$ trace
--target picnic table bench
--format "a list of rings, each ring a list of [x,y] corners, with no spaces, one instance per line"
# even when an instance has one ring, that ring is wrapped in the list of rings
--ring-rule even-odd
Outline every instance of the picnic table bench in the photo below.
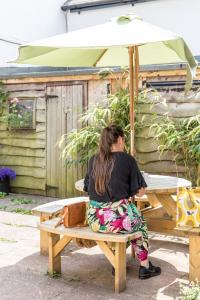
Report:
[[[177,231],[178,234],[180,232],[189,237],[189,279],[190,281],[194,281],[196,280],[200,281],[200,228],[195,228],[188,226],[181,226],[174,229]]]
[[[73,203],[77,203],[83,201],[89,201],[89,197],[78,197],[74,198],[63,199],[55,201],[54,201],[38,206],[32,209],[32,213],[40,217],[40,223],[49,220],[58,216],[65,205],[68,205]],[[48,244],[49,237],[47,232],[41,229],[40,232],[40,253],[43,255],[48,255],[49,251]]]
[[[93,232],[88,226],[84,227],[66,228],[62,225],[55,228],[55,225],[58,221],[57,216],[65,205],[83,201],[89,201],[88,197],[75,197],[77,198],[72,198],[55,201],[35,207],[32,211],[34,215],[39,215],[40,221],[38,227],[40,230],[40,254],[49,255],[49,273],[52,274],[55,272],[61,273],[61,257],[60,255],[63,249],[73,240],[77,238],[86,240],[95,241],[109,261],[115,269],[115,292],[119,293],[125,289],[126,285],[126,250],[127,242],[130,240],[140,236],[140,233],[122,234],[109,234]]]
[[[58,222],[58,218],[50,220],[40,223],[39,229],[47,233],[48,233],[49,239],[48,245],[49,247],[49,273],[52,274],[55,272],[61,273],[61,251],[75,238],[80,238],[95,241],[114,268],[115,270],[115,292],[118,293],[122,292],[126,287],[126,250],[127,242],[132,239],[140,236],[140,233],[122,234],[114,234],[96,233],[91,230],[89,226],[85,227],[66,228],[62,225],[59,225],[56,229],[54,225]],[[112,242],[112,249],[110,246],[108,242]],[[114,243],[114,250],[113,248]]]

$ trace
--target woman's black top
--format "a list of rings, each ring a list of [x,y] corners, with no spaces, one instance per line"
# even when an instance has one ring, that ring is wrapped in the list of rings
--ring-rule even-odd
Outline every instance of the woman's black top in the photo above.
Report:
[[[108,188],[105,194],[101,195],[97,194],[95,190],[95,183],[91,173],[92,173],[92,167],[94,159],[94,156],[90,159],[88,167],[88,171],[85,178],[84,183],[84,191],[88,192],[90,200],[94,200],[100,202],[112,202],[117,201],[123,199],[127,199],[130,197],[135,195],[141,187],[148,187],[138,167],[135,159],[130,155],[124,152],[111,152],[114,157],[114,165],[110,180],[108,184]]]

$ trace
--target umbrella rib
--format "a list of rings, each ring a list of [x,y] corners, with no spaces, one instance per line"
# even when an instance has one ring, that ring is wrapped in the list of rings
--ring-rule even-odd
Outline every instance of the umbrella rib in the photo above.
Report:
[[[93,65],[94,68],[100,60],[108,49],[104,49],[103,51],[96,61]]]

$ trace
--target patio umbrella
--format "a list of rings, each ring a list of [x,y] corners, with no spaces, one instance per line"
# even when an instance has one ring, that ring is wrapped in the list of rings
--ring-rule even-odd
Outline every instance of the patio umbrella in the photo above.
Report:
[[[195,70],[197,64],[188,46],[180,36],[174,33],[145,22],[139,17],[132,15],[128,15],[112,19],[106,23],[51,37],[30,43],[19,47],[19,58],[14,62],[25,64],[59,67],[92,67],[123,66],[129,66],[130,70],[130,116],[131,138],[131,155],[134,151],[134,99],[138,94],[138,84],[139,60],[141,65],[171,63],[186,63],[187,67],[187,73],[186,88],[189,89]]]

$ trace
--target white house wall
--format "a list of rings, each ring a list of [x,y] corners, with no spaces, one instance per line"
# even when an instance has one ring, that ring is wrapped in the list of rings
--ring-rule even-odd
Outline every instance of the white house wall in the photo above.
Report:
[[[200,0],[157,0],[155,1],[150,1],[142,3],[135,4],[134,6],[128,5],[92,10],[87,11],[83,11],[79,14],[76,12],[68,13],[68,30],[70,31],[78,29],[84,27],[92,25],[99,24],[108,20],[112,17],[125,14],[131,12],[142,17],[146,21],[151,22],[154,24],[175,32],[183,36],[192,50],[195,55],[200,55],[200,44],[199,40],[200,34],[200,26],[198,26],[199,19],[200,5]]]
[[[64,14],[61,10],[61,7],[65,0],[26,0],[12,1],[0,0],[0,39],[10,40],[16,42],[28,42],[42,38],[66,32],[66,22]],[[11,44],[0,40],[0,66],[5,66],[7,61],[12,60],[16,58],[18,52],[18,48],[15,44]]]

